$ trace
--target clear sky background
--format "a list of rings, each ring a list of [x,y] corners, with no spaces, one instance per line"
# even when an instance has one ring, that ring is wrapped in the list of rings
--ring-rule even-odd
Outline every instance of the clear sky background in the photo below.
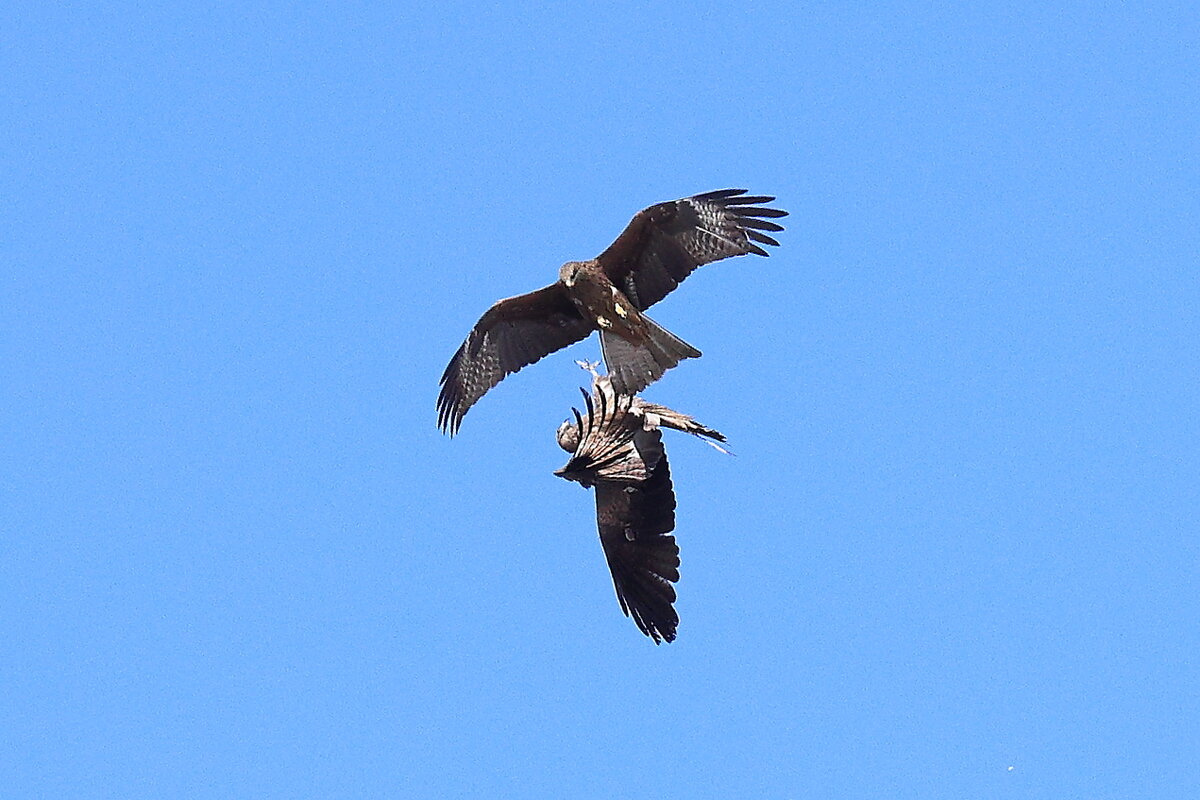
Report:
[[[0,793],[6,798],[341,797],[1193,798],[1200,795],[1200,547],[1197,543],[1200,292],[1200,15],[1193,4],[856,4],[824,9],[791,2],[554,4],[14,3],[0,13]],[[474,408],[453,441],[435,430],[437,377],[476,319],[494,300],[549,284],[563,261],[597,255],[644,205],[732,185],[775,196],[791,212],[777,252],[705,266],[654,310],[659,321],[702,350],[645,393],[729,434],[736,458],[679,435],[668,438],[683,559],[677,643],[656,647],[620,614],[597,539],[591,494],[551,475],[566,460],[552,437],[588,377],[571,362],[600,355],[594,337],[508,379]]]

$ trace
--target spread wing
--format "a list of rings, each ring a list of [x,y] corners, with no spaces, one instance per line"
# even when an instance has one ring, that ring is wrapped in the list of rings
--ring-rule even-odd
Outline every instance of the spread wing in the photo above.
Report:
[[[764,231],[775,232],[783,230],[782,226],[767,219],[786,216],[788,212],[761,206],[776,199],[769,196],[747,196],[745,189],[725,189],[651,206],[638,213],[624,231],[598,259],[610,280],[621,289],[640,310],[645,310],[668,294],[698,266],[729,257],[748,254],[769,255],[760,245],[778,246],[778,242]]]
[[[679,549],[671,532],[674,528],[676,503],[667,460],[664,454],[657,461],[646,480],[633,484],[603,482],[596,485],[597,520],[600,538],[622,611],[633,619],[638,628],[657,643],[675,640],[679,618],[673,606],[676,596],[673,583],[679,580]],[[656,430],[652,435],[661,438]]]
[[[582,416],[577,409],[572,409],[576,419],[577,442],[566,465],[555,472],[558,476],[590,486],[599,482],[639,482],[645,480],[660,457],[662,450],[660,441],[647,441],[639,418],[630,413],[633,396],[617,395],[610,388],[605,392],[597,392],[594,398],[582,389],[586,411]]]
[[[440,381],[441,387],[437,402],[439,428],[454,435],[470,407],[506,376],[568,345],[584,339],[594,328],[580,316],[561,285],[556,283],[537,291],[499,301],[483,315],[450,361]]]
[[[643,416],[635,410],[636,397],[618,394],[607,377],[596,376],[591,395],[584,389],[585,414],[573,409],[575,423],[565,422],[558,430],[559,444],[572,453],[569,462],[555,474],[595,488],[599,535],[622,611],[633,619],[640,630],[657,643],[674,640],[679,619],[672,605],[676,598],[673,583],[679,579],[679,550],[672,535],[676,503],[660,430],[645,428]]]

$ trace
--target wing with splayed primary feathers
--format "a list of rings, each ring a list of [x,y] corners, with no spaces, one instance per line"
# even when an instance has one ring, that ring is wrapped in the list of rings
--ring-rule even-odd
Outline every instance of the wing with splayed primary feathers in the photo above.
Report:
[[[594,327],[582,318],[560,285],[556,283],[537,291],[499,301],[484,314],[450,361],[441,379],[441,387],[437,403],[439,428],[454,435],[470,407],[505,377],[553,352],[585,338]]]
[[[640,418],[630,413],[633,397],[609,392],[597,392],[594,397],[581,389],[585,405],[585,413],[572,409],[576,420],[577,442],[568,463],[554,474],[589,486],[601,482],[636,482],[645,480],[661,454],[661,442],[646,442]]]
[[[778,246],[779,242],[763,231],[776,232],[783,230],[782,226],[767,219],[787,216],[787,211],[761,206],[776,199],[769,196],[748,196],[745,189],[726,189],[654,205],[638,213],[619,237],[597,258],[610,279],[642,311],[663,298],[699,266],[729,257],[748,254],[769,255],[761,245]]]

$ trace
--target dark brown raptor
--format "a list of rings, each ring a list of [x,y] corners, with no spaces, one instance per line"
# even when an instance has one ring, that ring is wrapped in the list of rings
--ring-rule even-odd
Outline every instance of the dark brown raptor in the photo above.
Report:
[[[443,373],[437,404],[439,428],[454,435],[470,407],[506,376],[599,330],[602,350],[615,391],[632,396],[684,359],[701,356],[701,352],[661,327],[642,312],[667,295],[698,266],[729,257],[750,254],[769,255],[761,245],[777,246],[779,242],[763,231],[778,232],[783,227],[767,218],[786,217],[786,211],[762,206],[775,198],[767,196],[748,196],[745,189],[725,189],[654,205],[639,212],[615,241],[594,260],[564,263],[556,283],[533,292],[499,301],[480,318]]]
[[[585,415],[572,408],[576,420],[564,422],[556,434],[559,445],[572,454],[567,464],[554,474],[595,489],[597,527],[621,610],[655,643],[675,640],[679,617],[673,606],[676,596],[673,583],[679,580],[679,549],[673,536],[676,502],[659,425],[685,431],[706,439],[725,442],[724,435],[666,407],[646,403],[635,396],[618,394],[607,376],[595,376],[592,396],[584,391]]]

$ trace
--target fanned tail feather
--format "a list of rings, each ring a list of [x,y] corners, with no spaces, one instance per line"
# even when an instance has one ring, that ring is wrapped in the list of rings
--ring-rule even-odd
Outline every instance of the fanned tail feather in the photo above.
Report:
[[[723,433],[699,423],[691,416],[661,405],[649,403],[637,397],[634,406],[634,412],[643,416],[645,427],[666,427],[690,434],[723,453],[732,455],[732,452],[723,446],[727,440]]]
[[[601,331],[601,340],[603,356],[608,369],[608,375],[616,392],[621,395],[633,395],[660,378],[666,371],[685,359],[699,357],[701,352],[648,318],[644,317],[649,334],[644,344],[634,344],[608,331]]]

